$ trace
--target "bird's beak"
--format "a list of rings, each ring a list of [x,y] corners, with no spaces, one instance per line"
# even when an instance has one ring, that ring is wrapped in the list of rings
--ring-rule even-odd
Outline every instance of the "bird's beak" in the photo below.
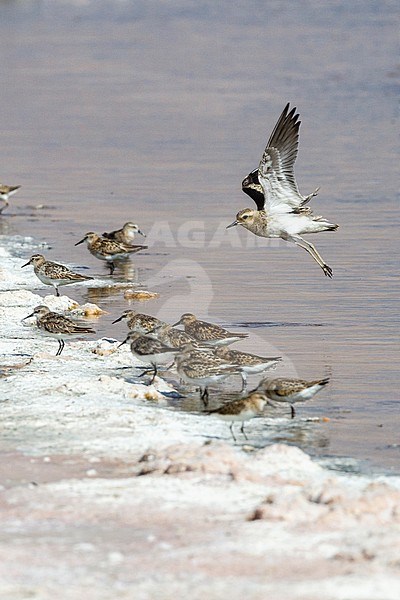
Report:
[[[112,322],[112,324],[114,324],[120,321],[124,318],[124,315],[121,315],[121,316]]]
[[[75,246],[82,244],[85,240],[86,241],[87,238],[85,237],[79,241],[76,243],[75,242]]]
[[[144,237],[146,237],[146,234],[139,229],[138,228],[138,233],[142,235]]]
[[[21,268],[23,268],[29,265],[30,263],[31,265],[31,261],[29,260],[28,262],[21,266]]]
[[[228,229],[238,225],[239,223],[238,219],[237,221],[236,219],[235,221],[231,223],[231,224],[226,227],[226,229]]]
[[[178,325],[181,324],[181,320],[177,320],[179,321],[175,323],[171,326],[174,327]]]
[[[24,321],[29,318],[34,316],[35,314],[34,312],[30,314],[22,319],[21,318],[21,322]]]

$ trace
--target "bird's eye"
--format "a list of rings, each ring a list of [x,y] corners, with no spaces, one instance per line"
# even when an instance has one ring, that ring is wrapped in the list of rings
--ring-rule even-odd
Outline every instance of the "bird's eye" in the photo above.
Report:
[[[250,216],[248,215],[242,215],[242,219],[244,220],[248,218]]]

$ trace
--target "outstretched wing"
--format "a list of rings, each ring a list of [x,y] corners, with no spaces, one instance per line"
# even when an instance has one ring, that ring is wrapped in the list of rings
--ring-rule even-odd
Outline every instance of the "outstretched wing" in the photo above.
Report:
[[[296,107],[289,111],[289,102],[282,113],[272,133],[259,165],[258,178],[263,190],[265,199],[265,209],[269,212],[279,212],[284,213],[289,212],[303,204],[305,200],[299,191],[294,174],[294,164],[297,156],[299,140],[299,130],[300,124],[299,115],[295,113]]]
[[[259,168],[252,171],[242,182],[242,190],[254,200],[259,211],[265,209],[271,212],[289,212],[307,203],[317,192],[305,197],[300,194],[294,174],[294,164],[297,156],[299,140],[299,130],[300,124],[299,117],[294,107],[289,113],[289,102],[285,107],[272,132],[260,163]]]

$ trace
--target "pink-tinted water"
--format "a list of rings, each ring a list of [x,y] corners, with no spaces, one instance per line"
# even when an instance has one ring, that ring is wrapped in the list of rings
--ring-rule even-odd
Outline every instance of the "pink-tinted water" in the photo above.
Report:
[[[396,57],[396,2],[333,3],[231,2],[49,2],[0,2],[0,37],[2,96],[0,115],[1,182],[23,185],[0,221],[1,234],[31,236],[50,243],[49,258],[105,274],[105,268],[81,246],[73,247],[87,230],[102,232],[134,219],[148,235],[149,250],[116,274],[116,279],[127,277],[160,293],[159,299],[140,308],[172,321],[185,311],[232,326],[245,323],[252,335],[246,348],[262,354],[272,348],[285,357],[290,373],[310,379],[331,373],[331,386],[298,412],[303,416],[325,416],[331,421],[313,425],[315,435],[301,439],[301,429],[282,428],[277,438],[294,442],[320,456],[352,456],[374,467],[400,472],[398,357],[398,194],[397,97],[400,69]],[[259,241],[244,231],[224,230],[239,210],[253,203],[240,190],[241,179],[257,165],[274,123],[288,100],[297,106],[302,118],[300,150],[296,170],[300,189],[307,194],[320,185],[322,190],[313,203],[316,211],[341,225],[337,233],[320,234],[312,240],[335,273],[332,281],[327,279],[304,251],[281,244]],[[128,305],[120,291],[71,289],[78,300],[94,300],[109,312],[98,326],[99,334],[118,336],[125,330],[110,324]]]

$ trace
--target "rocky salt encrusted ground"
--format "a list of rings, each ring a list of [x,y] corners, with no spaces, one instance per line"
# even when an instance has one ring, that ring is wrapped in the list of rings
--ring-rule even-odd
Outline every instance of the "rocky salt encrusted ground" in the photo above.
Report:
[[[43,300],[54,310],[70,311],[74,304],[66,297],[40,296],[27,290],[41,287],[31,273],[20,273],[22,261],[3,252],[0,262],[1,365],[0,370],[1,450],[0,477],[0,599],[81,600],[166,600],[182,598],[220,600],[300,600],[397,600],[400,596],[400,478],[368,477],[332,473],[318,465],[299,449],[277,443],[259,451],[250,445],[234,446],[228,434],[226,424],[206,415],[172,411],[163,392],[171,392],[171,386],[158,377],[151,387],[135,383],[133,361],[127,346],[113,353],[114,343],[98,340],[67,342],[63,354],[56,358],[57,341],[41,337],[32,323],[21,324],[21,319]]]

